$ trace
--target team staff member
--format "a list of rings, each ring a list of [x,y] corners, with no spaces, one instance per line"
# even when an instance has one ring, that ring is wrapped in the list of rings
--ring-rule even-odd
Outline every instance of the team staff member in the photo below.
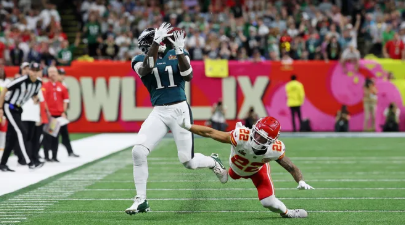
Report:
[[[51,116],[55,118],[62,117],[66,117],[66,112],[69,100],[69,96],[67,90],[60,81],[59,75],[56,67],[48,67],[48,71],[49,81],[44,84],[42,90],[51,115]],[[59,162],[57,159],[57,154],[59,142],[59,132],[56,138],[50,135],[46,134],[45,137],[48,140],[44,140],[49,143],[44,146],[46,151],[52,150],[52,161]]]
[[[42,162],[35,162],[34,151],[27,151],[25,140],[25,134],[21,118],[22,109],[21,106],[29,99],[33,97],[36,102],[38,98],[38,94],[41,89],[42,83],[41,79],[37,77],[40,70],[40,65],[33,61],[29,66],[29,75],[24,75],[7,84],[1,93],[0,98],[0,119],[5,114],[9,123],[8,125],[6,137],[6,145],[0,164],[0,171],[9,171],[13,172],[6,164],[13,148],[16,150],[21,149],[26,159],[30,158],[29,168],[34,169],[44,166]]]
[[[69,157],[79,157],[79,155],[75,154],[71,146],[71,143],[68,130],[68,123],[60,128],[60,134],[62,137],[62,143],[66,148],[68,152]],[[66,71],[62,68],[59,68],[58,70],[60,81],[67,89],[67,86],[65,82],[64,81]]]
[[[287,98],[287,104],[291,111],[293,130],[295,133],[296,131],[295,114],[297,114],[299,120],[300,126],[300,128],[302,123],[301,110],[301,106],[303,105],[305,97],[305,93],[303,85],[301,82],[297,81],[297,77],[294,75],[291,76],[291,81],[288,82],[285,87]]]

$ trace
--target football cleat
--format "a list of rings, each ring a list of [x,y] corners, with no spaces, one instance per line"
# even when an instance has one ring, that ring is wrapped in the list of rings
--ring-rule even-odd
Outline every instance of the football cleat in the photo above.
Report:
[[[225,167],[221,161],[218,154],[214,153],[212,153],[211,156],[215,161],[215,165],[212,169],[213,171],[216,175],[220,181],[220,182],[224,184],[225,183],[228,181],[228,173]]]
[[[147,201],[144,197],[138,196],[136,196],[133,204],[130,208],[126,209],[125,212],[130,215],[136,214],[139,213],[145,213],[150,211],[150,207]]]
[[[303,209],[296,209],[292,210],[288,210],[287,213],[283,214],[279,214],[284,218],[306,218],[308,215],[307,211]]]

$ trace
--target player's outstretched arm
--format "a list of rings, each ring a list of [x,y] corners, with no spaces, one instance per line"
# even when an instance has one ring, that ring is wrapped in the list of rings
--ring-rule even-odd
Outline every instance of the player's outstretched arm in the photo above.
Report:
[[[230,133],[219,131],[209,127],[191,124],[191,122],[185,118],[185,111],[184,113],[181,109],[177,109],[175,110],[176,114],[176,118],[175,116],[173,116],[176,120],[179,126],[193,133],[204,137],[208,137],[220,142],[225,143],[231,143],[231,138]]]
[[[172,38],[168,38],[168,39],[172,44],[177,56],[178,60],[178,64],[180,71],[181,76],[182,76],[185,81],[190,81],[193,77],[193,73],[192,68],[190,62],[190,58],[184,54],[185,39],[185,35],[184,31],[178,31],[174,32],[174,41]]]
[[[284,156],[284,157],[278,160],[276,160],[279,164],[291,174],[296,182],[300,184],[299,185],[297,188],[301,190],[308,189],[314,189],[313,187],[307,184],[306,183],[303,178],[302,172],[300,170],[287,156]]]
[[[192,124],[189,130],[189,131],[193,133],[204,137],[208,137],[213,139],[219,142],[223,143],[227,143],[231,144],[231,140],[230,136],[231,134],[227,132],[223,132],[206,126],[196,125]]]

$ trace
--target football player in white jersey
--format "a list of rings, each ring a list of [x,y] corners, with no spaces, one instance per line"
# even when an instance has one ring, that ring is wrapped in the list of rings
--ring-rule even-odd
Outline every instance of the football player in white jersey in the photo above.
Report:
[[[261,118],[251,129],[244,127],[239,121],[236,125],[235,129],[229,133],[216,130],[209,127],[197,125],[192,125],[189,121],[185,119],[185,113],[177,109],[177,122],[181,127],[201,136],[205,137],[209,137],[219,142],[231,144],[230,167],[228,173],[232,179],[251,179],[257,189],[259,199],[263,207],[267,208],[273,212],[278,213],[283,217],[288,218],[303,218],[307,217],[307,212],[302,209],[290,210],[280,200],[275,197],[273,183],[270,176],[270,167],[269,162],[274,160],[277,162],[290,173],[298,184],[297,189],[303,190],[314,189],[303,180],[303,176],[299,168],[291,162],[291,161],[285,154],[285,146],[283,142],[278,139],[281,127],[279,121],[272,117]]]

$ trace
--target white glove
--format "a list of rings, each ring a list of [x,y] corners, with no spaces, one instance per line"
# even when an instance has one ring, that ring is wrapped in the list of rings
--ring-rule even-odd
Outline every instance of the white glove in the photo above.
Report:
[[[173,47],[176,53],[176,55],[179,55],[184,53],[185,39],[185,34],[183,30],[179,31],[174,32],[174,41],[170,38],[167,39],[173,44]]]
[[[172,28],[170,23],[168,23],[164,22],[159,28],[155,28],[154,42],[155,42],[160,45],[160,44],[164,39],[164,38],[174,35],[168,33],[174,28]]]
[[[301,190],[305,190],[314,189],[312,186],[308,185],[305,181],[301,180],[300,182],[299,180],[299,184],[297,188],[297,189]]]
[[[183,112],[183,110],[177,108],[176,110],[175,108],[175,117],[173,116],[176,120],[179,126],[187,130],[190,130],[192,125],[190,121],[185,117],[185,112]]]

